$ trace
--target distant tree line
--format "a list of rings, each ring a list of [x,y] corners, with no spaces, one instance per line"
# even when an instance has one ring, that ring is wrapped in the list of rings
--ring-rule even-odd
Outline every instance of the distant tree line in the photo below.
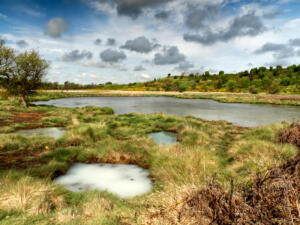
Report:
[[[177,91],[181,92],[188,91],[197,91],[210,92],[214,91],[219,92],[223,91],[230,92],[243,92],[258,93],[263,92],[273,94],[281,92],[281,93],[300,94],[300,65],[294,65],[284,68],[280,66],[267,68],[265,67],[253,68],[249,71],[247,70],[233,74],[234,73],[225,74],[223,70],[216,74],[211,74],[208,70],[202,74],[174,75],[169,74],[164,78],[154,79],[154,80],[142,83],[116,84],[109,82],[102,84],[94,84],[82,85],[66,81],[64,84],[52,83],[43,83],[43,88],[46,89],[62,90],[79,89],[119,90],[162,91]]]

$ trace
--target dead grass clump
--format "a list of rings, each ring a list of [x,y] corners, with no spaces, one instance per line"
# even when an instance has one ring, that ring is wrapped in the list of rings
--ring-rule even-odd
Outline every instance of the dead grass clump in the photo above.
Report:
[[[143,218],[143,221],[147,221],[146,224],[178,224],[176,225],[185,224],[193,225],[224,224],[244,224],[241,222],[247,218],[252,208],[246,204],[241,196],[233,193],[226,193],[220,185],[214,182],[205,187],[199,189],[195,188],[188,190],[179,197],[177,202],[169,207],[155,212],[150,215],[146,218]]]
[[[55,195],[54,188],[40,181],[37,181],[32,178],[28,177],[23,177],[17,181],[14,180],[7,177],[1,178],[0,197],[0,208],[7,210],[18,210],[26,212],[31,215],[36,215],[41,214],[48,213],[55,209],[59,209],[63,207],[64,203],[64,198],[59,195]]]
[[[233,186],[228,193],[216,182],[212,182],[206,187],[198,189],[189,189],[182,195],[181,200],[172,205],[165,207],[147,215],[142,221],[157,221],[153,224],[219,224],[225,225],[234,224],[300,224],[300,153],[296,158],[281,166],[273,168],[266,173],[261,175],[256,175],[256,177],[245,186],[241,187],[234,191]],[[177,195],[176,199],[181,199]]]
[[[293,122],[290,127],[282,130],[279,135],[279,141],[283,143],[290,143],[295,145],[299,147],[300,147],[300,124],[297,122]]]

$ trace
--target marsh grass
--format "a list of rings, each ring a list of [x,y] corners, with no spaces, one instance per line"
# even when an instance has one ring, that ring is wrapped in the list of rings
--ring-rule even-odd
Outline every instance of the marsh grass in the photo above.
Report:
[[[1,224],[23,224],[24,218],[32,224],[82,224],[83,220],[87,224],[146,224],[152,211],[179,201],[183,193],[196,187],[204,186],[213,176],[227,191],[233,178],[235,185],[246,184],[252,175],[264,171],[268,168],[282,163],[294,157],[297,152],[297,148],[289,143],[278,143],[278,134],[282,128],[286,128],[290,125],[286,123],[248,129],[234,126],[224,121],[207,121],[193,117],[182,117],[170,116],[158,113],[146,115],[133,113],[125,115],[114,115],[112,110],[108,108],[88,107],[70,109],[45,106],[31,106],[25,109],[20,108],[12,99],[0,101],[3,116],[13,112],[33,112],[44,113],[43,118],[37,124],[49,126],[66,126],[66,132],[64,136],[56,140],[48,137],[35,137],[31,138],[8,133],[19,127],[27,128],[28,123],[12,124],[0,129],[0,161],[0,165],[2,169],[0,173],[0,218]],[[154,183],[152,193],[130,199],[121,199],[109,193],[97,191],[74,193],[66,190],[61,186],[52,184],[52,178],[65,173],[74,162],[93,163],[97,162],[135,164],[149,169],[151,178]],[[179,143],[175,145],[159,146],[147,136],[148,132],[169,131],[177,133]],[[44,98],[56,95],[62,98],[65,94],[47,93],[47,96],[37,96],[33,98]],[[151,224],[164,224],[163,221],[155,221]]]

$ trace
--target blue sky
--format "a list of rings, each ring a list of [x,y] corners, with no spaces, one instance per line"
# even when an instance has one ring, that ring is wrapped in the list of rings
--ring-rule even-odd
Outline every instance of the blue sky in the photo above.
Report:
[[[294,0],[263,0],[259,1],[241,0],[71,0],[52,1],[40,0],[0,0],[0,38],[5,40],[7,44],[18,52],[34,49],[39,51],[42,57],[46,58],[51,64],[46,80],[62,82],[67,81],[81,83],[102,83],[110,81],[117,83],[139,82],[165,76],[169,73],[173,74],[190,73],[202,73],[207,70],[214,72],[221,70],[228,72],[235,72],[248,69],[252,67],[278,65],[300,64],[300,1]]]

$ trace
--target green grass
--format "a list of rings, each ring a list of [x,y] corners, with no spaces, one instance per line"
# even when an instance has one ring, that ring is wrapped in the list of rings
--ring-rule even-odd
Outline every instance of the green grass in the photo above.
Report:
[[[215,176],[227,189],[232,178],[236,184],[245,184],[252,175],[271,166],[278,165],[294,157],[297,152],[296,147],[288,144],[278,144],[277,139],[278,132],[289,124],[285,123],[250,129],[241,129],[224,121],[212,122],[192,117],[179,117],[160,114],[152,114],[146,115],[140,114],[114,115],[112,110],[108,108],[91,107],[77,108],[60,108],[45,106],[32,106],[28,108],[22,108],[13,100],[0,100],[1,110],[0,117],[15,111],[38,112],[46,114],[38,124],[50,126],[66,126],[66,134],[58,140],[46,137],[38,137],[30,138],[10,133],[17,127],[25,127],[29,124],[13,124],[0,130],[0,160],[4,158],[8,166],[0,170],[0,224],[84,224],[118,224],[122,223],[135,224],[141,224],[145,222],[141,215],[147,214],[147,202],[155,202],[158,206],[164,202],[171,200],[175,194],[179,195],[184,188],[205,185],[208,180]],[[52,178],[60,173],[65,173],[74,162],[122,162],[121,156],[126,159],[124,163],[134,163],[149,169],[151,178],[154,185],[151,193],[131,199],[121,199],[107,192],[94,191],[74,193],[52,183]],[[169,130],[178,133],[179,144],[164,146],[157,146],[154,141],[147,137],[147,132]],[[42,95],[33,97],[37,99],[46,97]],[[52,97],[52,93],[47,93],[47,98]]]

